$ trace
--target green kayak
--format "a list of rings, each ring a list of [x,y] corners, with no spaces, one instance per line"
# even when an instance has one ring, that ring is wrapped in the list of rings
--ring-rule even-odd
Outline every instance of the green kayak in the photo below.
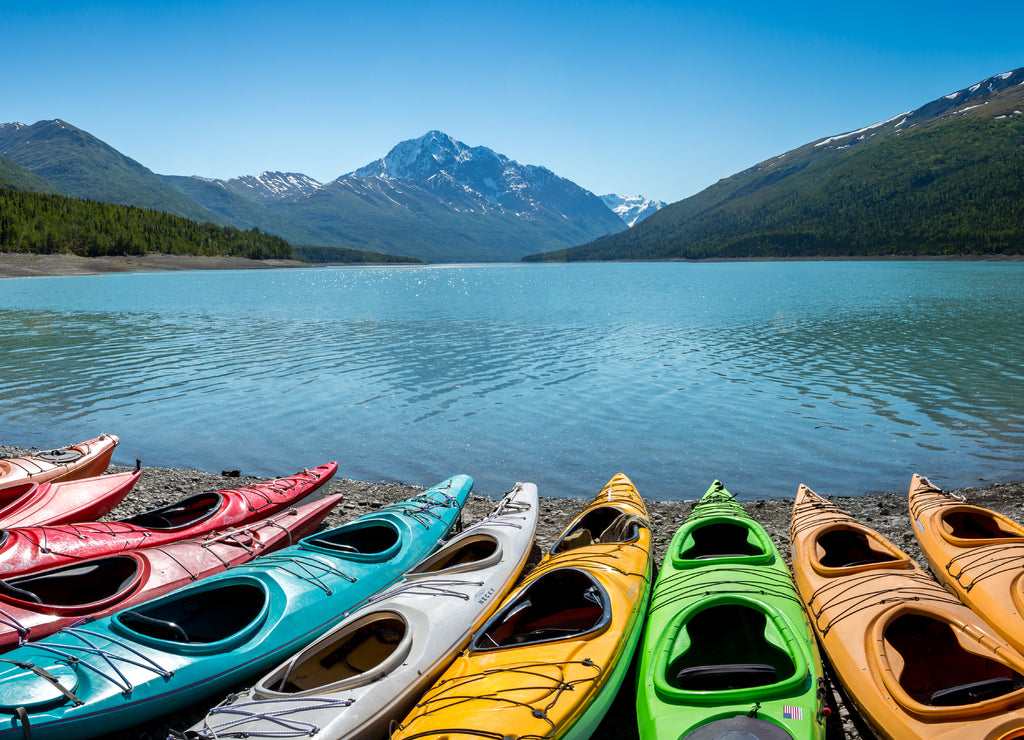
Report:
[[[825,737],[825,692],[820,657],[785,563],[765,530],[746,513],[719,481],[715,481],[674,536],[653,589],[637,672],[637,716],[641,739],[710,740],[741,737],[747,740],[797,740]]]

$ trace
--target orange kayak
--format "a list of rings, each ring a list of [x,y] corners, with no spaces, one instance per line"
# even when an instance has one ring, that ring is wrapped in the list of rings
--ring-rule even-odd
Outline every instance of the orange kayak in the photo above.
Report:
[[[982,620],[938,584],[904,552],[875,531],[859,523],[843,511],[802,485],[795,500],[791,525],[792,561],[797,588],[816,634],[854,704],[879,738],[930,738],[1004,740],[1024,738],[1024,657],[984,624]]]
[[[102,434],[97,438],[66,447],[21,456],[0,459],[0,500],[9,498],[8,489],[19,484],[63,481],[98,476],[106,470],[119,439],[116,435]]]
[[[652,565],[651,538],[645,505],[630,480],[621,474],[614,477],[583,512],[567,527],[554,547],[516,589],[502,603],[493,617],[474,636],[468,646],[392,733],[391,740],[421,738],[456,740],[479,740],[483,738],[539,738],[564,740],[589,738],[608,709],[627,672],[641,632],[650,589]]]
[[[1024,652],[1024,619],[1021,612],[1024,607],[1024,526],[994,511],[968,504],[962,499],[942,491],[922,476],[914,475],[909,494],[909,507],[915,535],[933,572],[963,602],[992,626],[1005,640],[1019,651]]]

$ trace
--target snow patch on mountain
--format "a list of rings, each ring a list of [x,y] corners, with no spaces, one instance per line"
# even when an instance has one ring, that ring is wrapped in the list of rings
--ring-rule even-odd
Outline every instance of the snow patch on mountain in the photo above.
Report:
[[[622,196],[615,194],[607,194],[600,197],[605,204],[630,227],[641,221],[665,206],[665,201],[646,199],[641,195],[633,196]]]
[[[260,202],[276,201],[306,196],[324,187],[322,183],[301,173],[270,172],[266,171],[258,175],[237,177],[227,181],[227,185],[232,189]]]

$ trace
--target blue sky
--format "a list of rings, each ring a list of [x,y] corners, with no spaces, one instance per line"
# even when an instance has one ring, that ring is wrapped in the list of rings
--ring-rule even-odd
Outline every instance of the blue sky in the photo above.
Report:
[[[203,0],[199,2],[55,2],[35,0],[3,8],[5,80],[0,97],[0,122],[63,119],[91,133],[158,173],[226,178],[269,170],[299,171],[325,182],[381,157],[396,143],[438,129],[471,146],[486,146],[524,164],[542,165],[598,194],[613,192],[676,202],[742,169],[815,139],[863,127],[1024,64],[1024,4],[998,1],[971,8],[962,3],[928,2],[787,3],[783,2],[558,2],[388,2],[278,2]]]

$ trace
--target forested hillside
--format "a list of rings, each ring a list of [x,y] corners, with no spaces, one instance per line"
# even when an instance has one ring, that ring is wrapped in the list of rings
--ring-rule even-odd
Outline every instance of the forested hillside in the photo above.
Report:
[[[225,255],[259,259],[288,259],[292,257],[291,246],[281,238],[263,234],[255,229],[247,231],[196,222],[180,217],[134,207],[79,200],[63,196],[0,189],[0,251],[39,253],[73,253],[81,256],[142,255],[150,252],[197,255]]]
[[[1024,91],[1024,70],[1015,70],[875,126],[812,143],[723,180],[691,198],[672,204],[627,231],[574,248],[533,256],[527,260],[621,260],[912,255],[1004,255],[1024,253]]]

